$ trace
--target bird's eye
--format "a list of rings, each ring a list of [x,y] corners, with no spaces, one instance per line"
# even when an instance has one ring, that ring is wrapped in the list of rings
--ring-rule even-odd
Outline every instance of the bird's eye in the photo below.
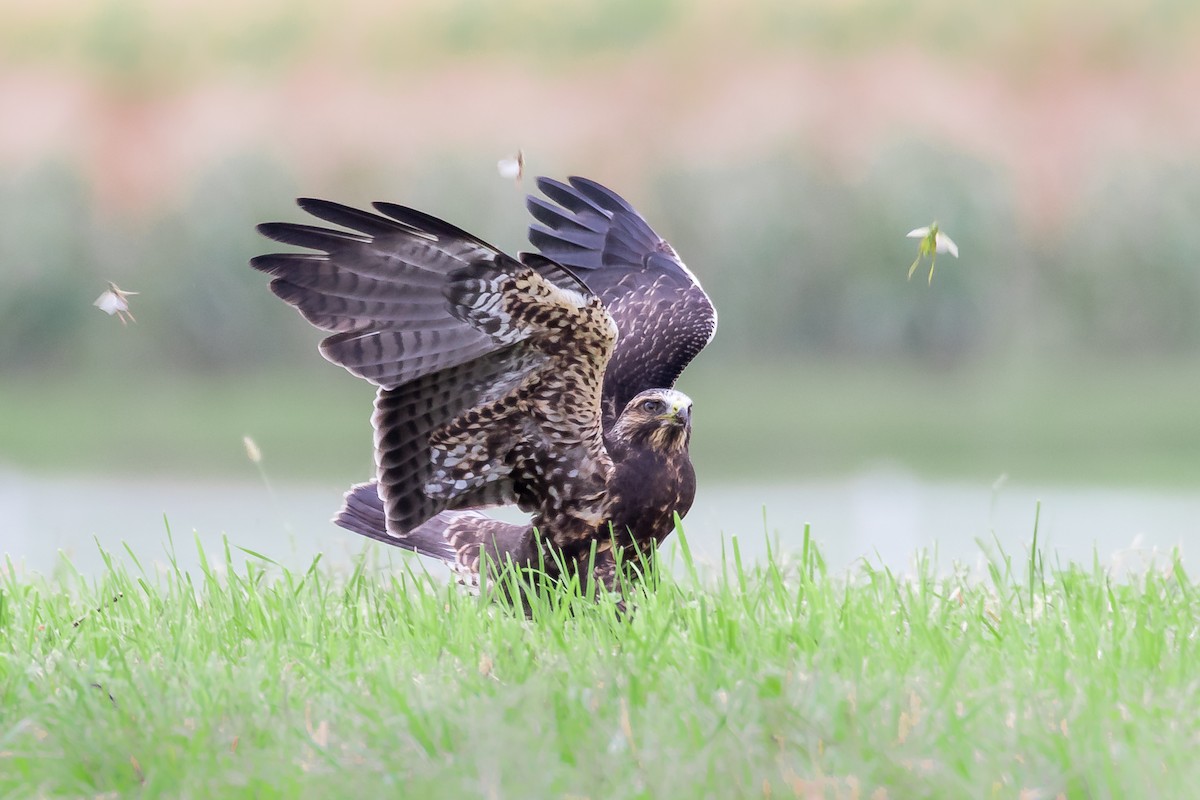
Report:
[[[665,411],[665,405],[664,401],[657,399],[648,399],[643,403],[643,407],[647,412],[656,414]]]

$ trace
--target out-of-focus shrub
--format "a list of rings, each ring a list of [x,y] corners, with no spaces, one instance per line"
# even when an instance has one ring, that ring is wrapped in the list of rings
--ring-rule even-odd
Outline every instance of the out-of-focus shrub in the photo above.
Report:
[[[1093,192],[1066,224],[1030,235],[1014,221],[1015,200],[1003,176],[965,155],[902,142],[880,154],[871,168],[853,183],[788,154],[699,170],[667,165],[637,186],[614,186],[641,209],[659,232],[669,237],[715,298],[721,315],[721,333],[708,357],[820,355],[845,359],[915,358],[943,364],[990,356],[1196,352],[1200,342],[1200,231],[1194,221],[1200,202],[1200,170],[1125,163],[1095,176]],[[266,290],[267,278],[247,268],[248,258],[281,246],[258,237],[253,225],[264,220],[305,220],[291,198],[314,193],[364,207],[371,199],[387,199],[431,211],[511,251],[525,246],[522,192],[494,174],[494,155],[444,153],[407,172],[348,174],[338,186],[300,187],[267,155],[247,154],[215,164],[192,184],[181,201],[141,220],[111,219],[94,208],[85,182],[66,165],[52,164],[0,179],[0,369],[91,363],[122,369],[212,369],[311,364],[317,335]],[[916,247],[904,232],[935,219],[959,243],[961,259],[941,255],[931,287],[920,271],[910,283],[904,279]],[[90,306],[109,279],[140,294],[132,298],[137,324],[125,329]]]

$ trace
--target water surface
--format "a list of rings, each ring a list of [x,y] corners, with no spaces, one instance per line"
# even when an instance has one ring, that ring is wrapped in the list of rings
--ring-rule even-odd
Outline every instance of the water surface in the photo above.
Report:
[[[807,523],[832,569],[842,572],[863,558],[905,572],[918,549],[936,550],[939,564],[949,568],[954,560],[975,565],[981,550],[976,541],[997,542],[1013,556],[1025,556],[1033,534],[1035,513],[1040,499],[1039,541],[1053,558],[1091,563],[1094,553],[1103,559],[1138,560],[1180,545],[1186,564],[1190,544],[1200,533],[1200,493],[1184,492],[927,482],[900,471],[881,470],[843,479],[782,484],[703,485],[684,526],[694,553],[701,559],[718,560],[722,542],[736,536],[745,558],[765,558],[768,538],[783,551],[799,550]],[[198,566],[197,539],[212,559],[222,551],[223,539],[294,568],[307,566],[318,553],[334,565],[347,566],[365,549],[391,550],[338,529],[329,522],[345,487],[324,485],[283,485],[139,479],[47,478],[0,471],[0,551],[28,570],[48,572],[60,567],[64,555],[82,572],[95,575],[104,566],[98,546],[124,557],[122,543],[127,543],[146,568],[168,562],[168,523],[179,563],[190,570]]]

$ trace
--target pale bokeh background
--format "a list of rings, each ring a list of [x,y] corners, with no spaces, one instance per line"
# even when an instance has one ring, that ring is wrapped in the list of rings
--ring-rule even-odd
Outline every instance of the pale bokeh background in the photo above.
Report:
[[[221,535],[263,553],[359,552],[362,545],[325,523],[345,485],[369,476],[368,389],[315,356],[316,334],[271,295],[245,261],[271,247],[252,232],[257,221],[302,219],[290,198],[309,194],[362,205],[377,198],[418,206],[512,250],[524,246],[524,192],[496,174],[495,160],[524,149],[530,174],[586,174],[624,193],[677,247],[720,306],[721,333],[680,384],[698,403],[695,451],[703,490],[688,524],[701,549],[718,553],[721,533],[762,543],[764,528],[789,547],[807,523],[841,564],[861,555],[901,563],[916,548],[937,542],[942,556],[969,558],[993,534],[1016,552],[1031,537],[1035,498],[1043,499],[1042,537],[1072,557],[1107,556],[1127,542],[1188,546],[1200,492],[1200,103],[1200,7],[1168,0],[1029,2],[619,1],[263,3],[3,0],[0,15],[0,460],[0,550],[47,570],[61,547],[86,564],[100,544],[160,554],[165,513],[177,537],[219,546]],[[962,259],[940,258],[933,285],[903,279],[916,249],[903,233],[936,219],[959,243]],[[109,279],[132,291],[137,323],[125,328],[90,305]],[[240,445],[243,434],[260,442],[269,488]]]

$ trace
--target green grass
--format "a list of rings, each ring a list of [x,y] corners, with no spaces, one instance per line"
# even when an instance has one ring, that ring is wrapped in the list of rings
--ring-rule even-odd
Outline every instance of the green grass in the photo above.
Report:
[[[910,578],[866,566],[849,576],[827,574],[818,553],[807,545],[796,560],[744,565],[732,545],[724,562],[705,572],[685,558],[625,620],[608,601],[596,606],[572,596],[542,603],[531,621],[408,568],[366,561],[350,574],[330,574],[318,561],[301,574],[254,561],[239,570],[230,554],[190,575],[173,568],[145,572],[130,552],[93,580],[65,568],[54,578],[19,575],[8,565],[0,590],[0,796],[573,798],[818,797],[1191,797],[1199,779],[1200,683],[1196,672],[1200,611],[1197,588],[1175,560],[1121,580],[1097,565],[1057,567],[998,555],[981,575],[940,574],[927,559]]]

